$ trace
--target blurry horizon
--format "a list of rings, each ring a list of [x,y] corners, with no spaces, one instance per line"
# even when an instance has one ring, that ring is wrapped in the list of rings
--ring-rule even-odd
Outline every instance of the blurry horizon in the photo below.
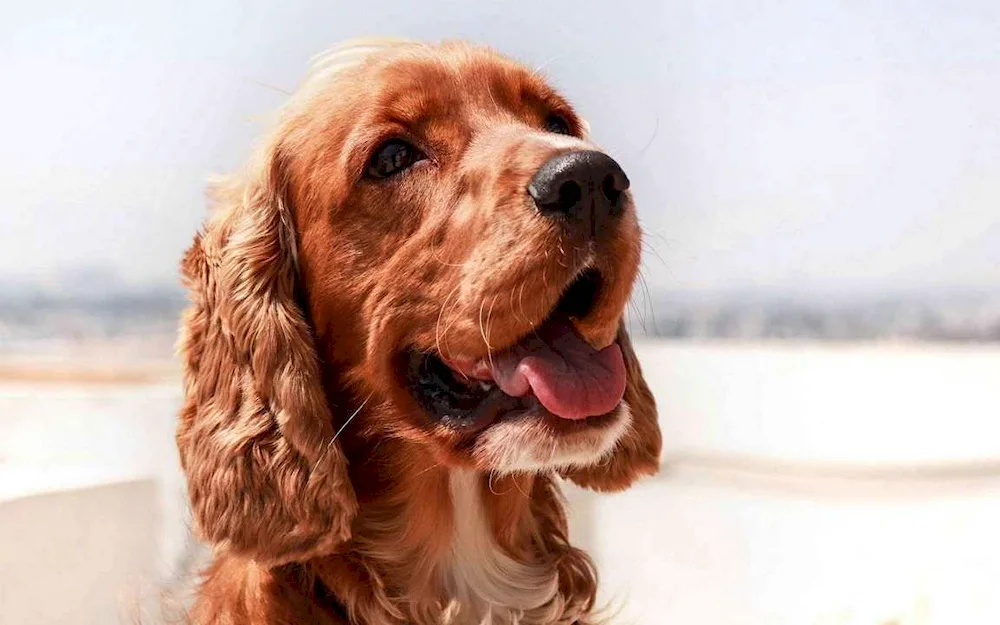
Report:
[[[635,338],[858,341],[890,340],[1000,343],[1000,290],[981,290],[952,285],[946,288],[843,293],[778,290],[651,291],[641,281],[636,286],[625,318]],[[90,266],[52,275],[45,280],[0,281],[0,344],[0,352],[32,352],[44,343],[56,351],[77,347],[89,349],[131,345],[131,352],[160,357],[171,352],[181,310],[188,298],[178,282],[129,282],[111,268]]]
[[[640,271],[640,282],[633,287],[633,300],[662,299],[687,299],[704,301],[716,298],[787,299],[806,301],[826,301],[836,304],[883,298],[901,298],[934,301],[950,297],[1000,297],[1000,281],[981,284],[972,284],[960,282],[939,282],[922,285],[907,283],[849,288],[834,284],[775,285],[667,286],[653,290],[650,285],[654,271],[647,259]],[[156,277],[137,277],[113,264],[82,264],[28,273],[0,273],[0,291],[14,299],[39,296],[69,300],[85,299],[103,294],[124,295],[147,293],[184,294],[179,267],[183,250],[179,250],[174,273]]]

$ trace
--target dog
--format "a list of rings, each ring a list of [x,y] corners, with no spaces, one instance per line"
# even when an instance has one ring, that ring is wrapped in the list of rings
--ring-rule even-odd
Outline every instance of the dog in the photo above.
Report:
[[[658,470],[661,442],[655,407],[622,319],[640,263],[641,233],[625,171],[589,139],[587,124],[538,74],[490,49],[460,42],[361,41],[320,55],[243,172],[214,182],[211,193],[212,211],[181,263],[191,302],[180,323],[185,393],[176,438],[198,536],[214,549],[188,617],[197,624],[515,625],[595,623],[596,572],[589,555],[569,543],[560,480],[598,491],[617,491]]]

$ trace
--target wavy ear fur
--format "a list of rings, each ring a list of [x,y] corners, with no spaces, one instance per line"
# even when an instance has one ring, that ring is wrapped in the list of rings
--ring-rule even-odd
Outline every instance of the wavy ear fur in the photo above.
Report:
[[[357,508],[344,457],[334,439],[333,418],[324,392],[312,331],[298,302],[294,227],[285,199],[286,182],[277,148],[271,148],[247,176],[228,179],[214,189],[215,212],[184,258],[181,270],[192,301],[182,320],[180,349],[185,371],[185,398],[178,425],[177,442],[198,530],[206,541],[266,564],[277,564],[327,553],[350,536],[350,525]]]
[[[621,322],[616,338],[622,350],[627,370],[627,379],[624,400],[629,406],[632,422],[630,428],[622,437],[609,460],[593,466],[569,469],[563,472],[564,476],[580,486],[602,492],[613,492],[625,489],[642,476],[655,474],[659,468],[662,439],[657,417],[657,411],[654,398],[645,380],[625,326]]]

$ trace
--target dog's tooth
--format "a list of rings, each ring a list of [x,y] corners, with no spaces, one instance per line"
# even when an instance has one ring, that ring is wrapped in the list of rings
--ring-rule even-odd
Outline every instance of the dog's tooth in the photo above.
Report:
[[[486,359],[479,359],[473,367],[470,374],[479,379],[487,379],[491,377],[491,368]]]
[[[489,382],[483,381],[479,381],[479,385],[481,389],[485,391],[489,391],[493,389],[495,385]]]

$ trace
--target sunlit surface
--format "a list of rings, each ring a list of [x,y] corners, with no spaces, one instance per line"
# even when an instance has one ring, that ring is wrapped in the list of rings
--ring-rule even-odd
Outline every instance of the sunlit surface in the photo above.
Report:
[[[861,624],[968,624],[1000,622],[1000,600],[993,590],[1000,575],[1000,430],[1000,393],[989,374],[1000,370],[1000,349],[948,347],[647,343],[637,346],[659,401],[666,446],[663,473],[626,493],[608,498],[570,491],[573,533],[594,555],[601,571],[603,597],[622,612],[617,622],[762,625]],[[140,605],[156,621],[158,596],[189,585],[193,571],[172,433],[179,396],[178,380],[161,366],[146,378],[125,378],[105,369],[100,376],[48,372],[35,365],[0,383],[0,529],[0,601],[6,624],[66,623],[65,606],[38,601],[57,586],[62,596],[74,598],[76,622],[113,623]],[[25,576],[28,566],[51,571],[47,576]]]

